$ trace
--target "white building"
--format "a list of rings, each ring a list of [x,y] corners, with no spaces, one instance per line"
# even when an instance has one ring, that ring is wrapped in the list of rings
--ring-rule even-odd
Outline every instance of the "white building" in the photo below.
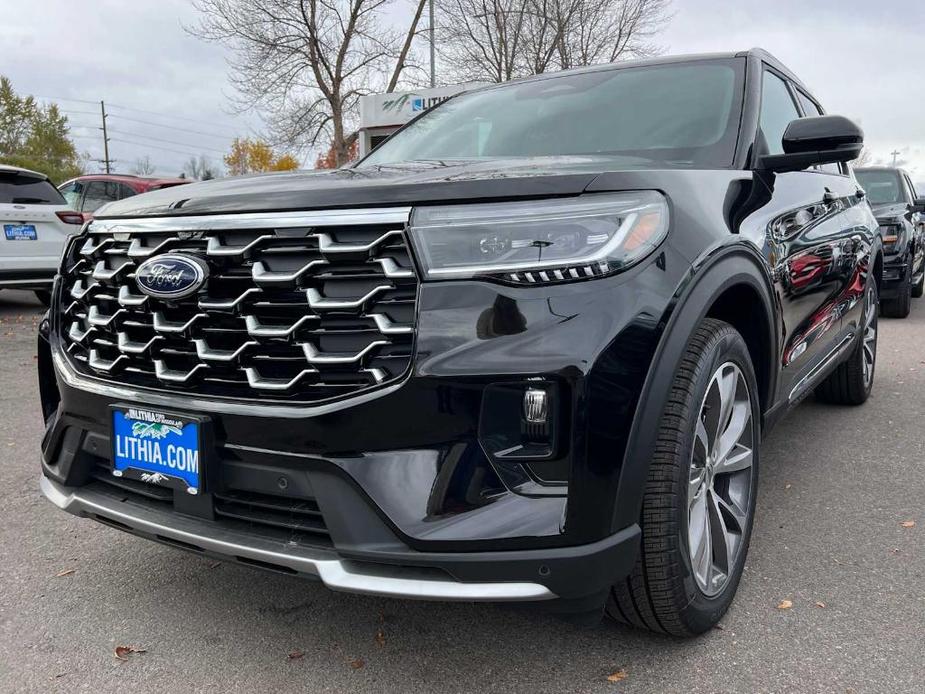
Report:
[[[363,96],[360,100],[359,149],[359,156],[364,156],[387,137],[413,118],[451,97],[464,91],[481,86],[486,83],[473,82],[408,92],[396,92]]]

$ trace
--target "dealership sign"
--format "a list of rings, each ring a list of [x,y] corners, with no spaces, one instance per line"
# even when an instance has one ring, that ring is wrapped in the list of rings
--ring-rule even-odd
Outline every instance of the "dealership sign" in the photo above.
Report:
[[[413,118],[461,92],[480,86],[481,82],[461,84],[409,92],[396,92],[363,96],[360,100],[360,129],[376,128],[402,125]]]

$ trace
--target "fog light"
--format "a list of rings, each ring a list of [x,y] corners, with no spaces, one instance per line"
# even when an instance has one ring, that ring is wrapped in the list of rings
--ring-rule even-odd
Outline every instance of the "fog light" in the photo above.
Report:
[[[548,400],[547,391],[534,388],[529,388],[524,392],[523,403],[523,407],[524,417],[527,422],[533,424],[546,424],[548,416]]]

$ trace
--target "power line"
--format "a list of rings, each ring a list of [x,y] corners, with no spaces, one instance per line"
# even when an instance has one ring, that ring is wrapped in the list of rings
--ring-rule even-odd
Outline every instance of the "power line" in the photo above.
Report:
[[[152,144],[119,138],[111,138],[112,141],[135,145],[137,146],[153,148],[187,156],[192,156],[196,153],[188,150],[183,151]]]
[[[175,115],[123,106],[113,104],[112,107],[124,110],[147,114],[164,118],[180,120],[186,121],[203,125],[217,126],[231,130],[237,129],[230,124],[224,125],[201,119],[196,119]]]
[[[178,115],[142,109],[116,104],[110,103],[109,109],[123,110],[146,114],[162,118],[180,120],[207,126],[223,128],[231,132],[237,130],[237,127],[231,124],[221,124],[203,119],[196,119]],[[95,104],[100,102],[90,100],[50,96],[37,96],[34,98],[52,101],[69,101],[78,103]],[[128,116],[118,116],[124,119],[129,120]],[[213,136],[214,133],[207,133]]]
[[[109,114],[114,117],[121,120],[172,130],[227,140],[229,136],[220,135],[213,133],[209,133],[201,131],[183,128],[167,124],[155,123],[148,121],[136,119],[118,114]]]
[[[189,143],[181,142],[135,133],[127,133],[120,131],[111,131],[113,134],[168,144],[185,147],[188,147],[195,150],[207,150],[220,153],[224,153],[224,150],[217,148],[201,145],[196,145]]]
[[[68,101],[80,103],[90,104],[94,105],[98,103],[97,101],[81,99],[60,97],[40,96],[37,95],[33,98],[49,101]]]

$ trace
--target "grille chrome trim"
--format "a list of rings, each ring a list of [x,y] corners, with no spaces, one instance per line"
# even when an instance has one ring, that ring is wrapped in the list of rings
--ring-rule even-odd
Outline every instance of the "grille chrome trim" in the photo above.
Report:
[[[97,219],[84,230],[88,236],[71,247],[63,263],[57,301],[69,297],[52,326],[63,357],[78,375],[149,391],[183,392],[192,397],[238,399],[306,406],[356,398],[371,390],[382,392],[408,375],[414,350],[418,280],[405,230],[411,208],[139,219]],[[189,256],[209,265],[208,279],[195,296],[167,298],[146,295],[136,287],[137,266],[170,252]]]
[[[224,530],[217,532],[202,520],[135,504],[121,503],[86,488],[65,487],[44,476],[40,477],[40,491],[49,501],[62,510],[77,516],[112,518],[130,532],[151,538],[158,537],[174,540],[188,547],[196,547],[227,560],[244,558],[264,563],[284,566],[294,571],[318,577],[330,589],[373,595],[454,601],[528,601],[553,599],[558,597],[542,584],[522,582],[468,583],[458,582],[447,574],[445,579],[434,577],[412,577],[387,564],[378,564],[374,567],[361,563],[344,561],[333,551],[295,547],[282,551],[279,541],[271,541],[249,534]]]
[[[309,306],[313,309],[354,309],[362,307],[368,301],[378,294],[393,288],[391,285],[378,285],[363,296],[357,299],[349,300],[330,298],[321,295],[319,291],[313,288],[307,289],[306,294]]]
[[[346,354],[324,353],[320,351],[312,343],[303,343],[301,344],[306,360],[309,364],[351,364],[361,361],[364,356],[376,349],[391,344],[386,340],[382,340],[373,342],[355,354]]]
[[[353,210],[321,210],[308,212],[252,213],[225,215],[180,216],[151,218],[124,218],[96,219],[91,226],[90,234],[113,233],[129,230],[133,233],[167,232],[181,229],[185,231],[200,231],[266,228],[285,228],[387,224],[407,224],[411,211],[411,207],[390,207]]]

